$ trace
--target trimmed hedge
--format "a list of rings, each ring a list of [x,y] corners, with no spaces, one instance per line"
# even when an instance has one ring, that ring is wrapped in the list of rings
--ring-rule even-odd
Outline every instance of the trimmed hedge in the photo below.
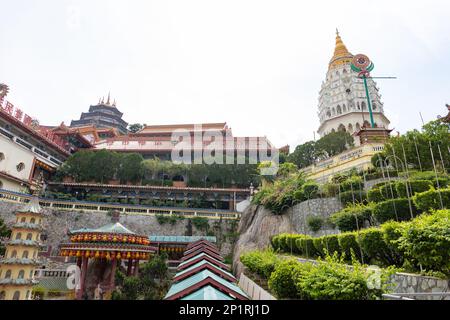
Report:
[[[382,194],[380,188],[378,188],[374,187],[367,192],[367,198],[369,202],[373,202],[376,203],[381,202],[386,200],[385,196]]]
[[[253,251],[242,254],[240,257],[241,262],[252,272],[257,274],[267,280],[275,269],[276,265],[280,264],[280,259],[273,251],[267,250],[265,251]]]
[[[394,199],[381,202],[374,205],[373,212],[374,217],[379,223],[383,223],[390,220],[402,221],[411,220],[411,214],[408,199],[399,198],[401,199]],[[411,199],[411,204],[413,216],[414,216],[419,212]]]
[[[362,190],[357,190],[355,191],[349,191],[341,192],[339,196],[341,202],[343,206],[353,205],[353,203],[357,204],[358,203],[362,203],[366,202],[367,198],[366,192]]]
[[[357,176],[354,176],[347,179],[340,183],[340,191],[343,192],[353,191],[355,192],[364,189],[364,184],[362,178]]]
[[[346,261],[352,261],[352,257],[354,256],[360,261],[364,261],[368,258],[363,256],[364,254],[357,240],[357,234],[353,232],[348,232],[350,233],[343,233],[338,236],[338,239],[341,251],[345,256]]]
[[[427,180],[411,180],[407,181],[397,181],[396,186],[396,191],[400,198],[407,198],[406,183],[408,183],[409,191],[409,196],[413,196],[414,194],[423,192],[427,191],[433,186],[432,182],[431,182]]]
[[[359,226],[360,230],[366,221],[370,222],[373,211],[373,205],[356,205],[354,206],[348,207],[338,212],[333,214],[330,218],[331,222],[337,226],[340,231],[344,232],[357,230]]]
[[[439,195],[439,191],[433,188],[429,189],[431,190],[425,192],[414,195],[413,200],[416,207],[421,210],[424,211],[436,210],[441,209],[441,204]],[[445,189],[440,189],[440,194],[442,198],[442,202],[445,209],[450,203],[450,188]]]

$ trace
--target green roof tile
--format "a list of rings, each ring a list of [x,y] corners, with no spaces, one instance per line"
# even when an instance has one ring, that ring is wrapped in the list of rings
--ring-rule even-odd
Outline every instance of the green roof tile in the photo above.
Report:
[[[179,300],[234,300],[233,298],[228,295],[225,294],[211,286],[207,286],[202,288],[186,296]]]
[[[207,264],[216,269],[228,275],[233,278],[236,278],[231,273],[213,264],[206,260],[203,260],[182,271],[176,274],[175,277],[181,276],[182,275],[200,266]]]

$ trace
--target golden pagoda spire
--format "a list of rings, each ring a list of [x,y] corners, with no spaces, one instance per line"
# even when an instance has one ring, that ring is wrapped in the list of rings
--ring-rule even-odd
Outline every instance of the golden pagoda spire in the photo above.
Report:
[[[343,64],[350,63],[353,57],[353,55],[349,52],[347,48],[343,42],[338,29],[336,29],[336,41],[334,53],[329,65],[329,69],[336,67]]]

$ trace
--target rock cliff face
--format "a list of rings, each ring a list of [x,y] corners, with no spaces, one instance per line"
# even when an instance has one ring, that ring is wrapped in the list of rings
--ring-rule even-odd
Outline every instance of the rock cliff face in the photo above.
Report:
[[[280,233],[295,233],[295,229],[292,223],[289,215],[275,215],[270,211],[261,206],[250,205],[243,213],[239,224],[238,231],[240,235],[235,245],[233,256],[233,271],[237,276],[242,272],[243,266],[239,259],[240,255],[244,252],[259,249],[264,249],[270,246],[270,239],[271,237]]]
[[[233,271],[238,277],[244,268],[239,258],[242,253],[258,249],[264,249],[270,247],[270,238],[281,233],[301,233],[316,236],[327,234],[337,233],[337,229],[327,229],[314,233],[309,230],[306,221],[309,216],[319,216],[325,219],[334,213],[342,209],[342,206],[338,200],[334,198],[328,198],[324,199],[314,199],[299,204],[287,210],[281,215],[276,215],[262,206],[250,205],[242,214],[238,229],[239,237],[235,245],[233,253]]]

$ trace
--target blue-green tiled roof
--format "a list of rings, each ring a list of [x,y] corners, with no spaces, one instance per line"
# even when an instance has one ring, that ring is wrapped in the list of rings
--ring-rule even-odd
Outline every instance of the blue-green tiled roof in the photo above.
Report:
[[[164,298],[168,298],[184,290],[193,286],[198,283],[207,278],[211,278],[226,287],[232,291],[237,293],[243,296],[247,296],[238,286],[221,278],[208,270],[204,270],[190,277],[172,285],[169,291]]]
[[[216,237],[214,236],[154,236],[150,235],[149,237],[151,242],[172,242],[189,243],[197,241],[202,239],[215,243],[216,241]]]
[[[200,266],[207,264],[214,268],[219,270],[231,277],[234,278],[234,277],[232,274],[225,270],[213,264],[206,260],[203,260],[199,262],[184,270],[183,270],[175,275],[175,277],[177,277],[182,275]]]
[[[212,287],[213,286],[206,286],[186,296],[179,300],[234,300],[233,298]]]

